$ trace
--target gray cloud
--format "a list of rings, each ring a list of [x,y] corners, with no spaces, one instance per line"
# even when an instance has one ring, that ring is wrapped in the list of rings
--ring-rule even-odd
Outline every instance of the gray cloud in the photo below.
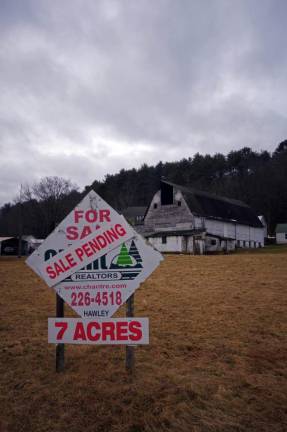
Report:
[[[287,4],[284,0],[263,0],[259,2],[243,0],[236,2],[225,0],[182,1],[160,0],[152,3],[145,1],[69,1],[53,2],[46,0],[2,0],[0,8],[0,146],[1,152],[0,203],[11,200],[16,193],[21,182],[32,182],[45,175],[59,175],[69,178],[83,186],[123,168],[191,156],[196,152],[225,152],[244,146],[272,151],[278,142],[286,138],[287,132],[285,91],[287,66],[285,27]]]

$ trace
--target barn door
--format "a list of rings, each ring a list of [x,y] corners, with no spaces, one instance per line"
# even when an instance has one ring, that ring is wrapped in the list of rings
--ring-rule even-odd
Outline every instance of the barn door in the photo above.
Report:
[[[183,236],[182,239],[182,251],[183,253],[187,253],[188,251],[188,238],[187,236]]]

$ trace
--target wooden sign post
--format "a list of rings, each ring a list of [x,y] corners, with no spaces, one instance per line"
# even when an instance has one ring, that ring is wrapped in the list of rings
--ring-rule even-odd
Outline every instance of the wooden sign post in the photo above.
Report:
[[[133,374],[135,364],[134,347],[130,345],[126,345],[126,369],[129,374]],[[134,317],[134,294],[132,294],[129,298],[126,303],[126,316],[127,318]]]
[[[65,355],[64,357],[65,349],[65,345],[62,343],[58,343],[56,346],[56,372],[62,372],[64,371],[65,361]],[[64,301],[56,292],[56,317],[59,318],[63,318],[64,316]]]

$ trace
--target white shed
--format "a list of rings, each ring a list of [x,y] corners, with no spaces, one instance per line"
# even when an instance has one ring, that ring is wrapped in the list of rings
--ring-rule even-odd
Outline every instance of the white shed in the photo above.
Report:
[[[287,223],[283,223],[285,224],[277,224],[276,229],[276,243],[279,244],[287,244]]]

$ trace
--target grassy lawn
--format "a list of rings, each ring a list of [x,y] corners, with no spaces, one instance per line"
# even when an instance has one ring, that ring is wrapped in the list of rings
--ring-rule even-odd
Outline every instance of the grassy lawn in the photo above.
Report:
[[[287,274],[286,247],[278,248],[271,248],[236,254],[207,256],[167,255],[159,268],[137,291],[135,297],[136,316],[150,317],[150,346],[136,347],[136,371],[132,380],[125,372],[125,347],[66,345],[66,368],[63,374],[55,374],[55,346],[47,344],[47,318],[55,315],[55,294],[21,260],[0,258],[1,293],[0,350],[0,432],[81,432],[161,432],[165,431],[188,432],[282,432],[287,430],[287,348],[286,344],[287,324]],[[67,315],[74,316],[72,311],[66,308]]]

